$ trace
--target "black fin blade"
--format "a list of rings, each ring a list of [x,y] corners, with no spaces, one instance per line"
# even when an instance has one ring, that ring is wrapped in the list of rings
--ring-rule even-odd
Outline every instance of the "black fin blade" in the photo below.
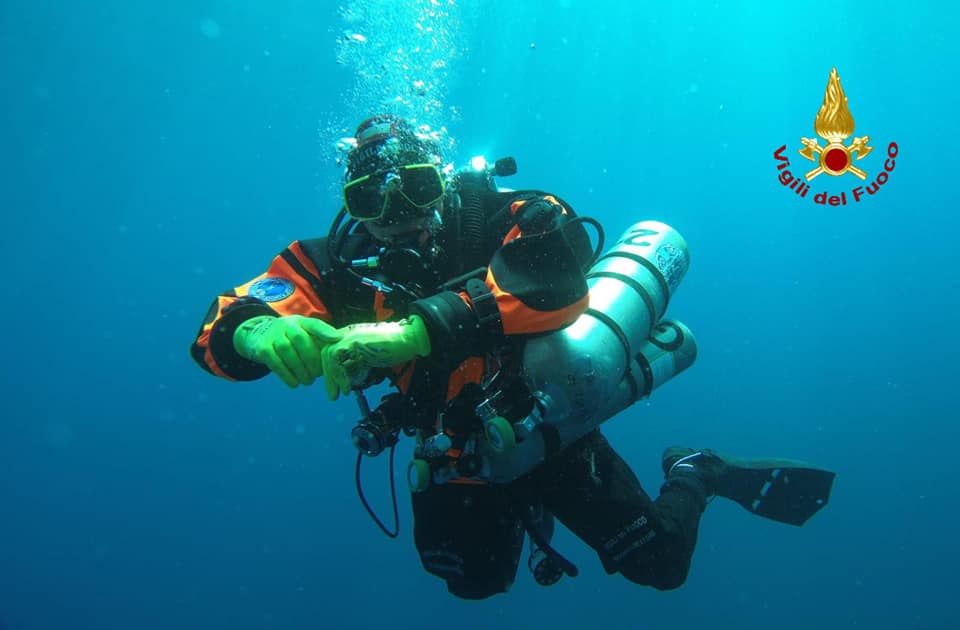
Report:
[[[723,476],[722,486],[716,493],[738,503],[751,513],[780,522],[801,526],[828,503],[836,473],[794,460],[740,460],[724,458],[729,468]]]

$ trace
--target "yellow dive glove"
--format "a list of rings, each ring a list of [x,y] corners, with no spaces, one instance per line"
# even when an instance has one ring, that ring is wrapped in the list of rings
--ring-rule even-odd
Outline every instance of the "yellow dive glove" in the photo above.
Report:
[[[405,319],[393,322],[355,324],[339,329],[342,336],[340,340],[325,347],[322,352],[322,370],[328,395],[331,400],[336,400],[339,395],[348,395],[353,382],[365,380],[368,370],[377,367],[390,367],[420,357],[430,355],[431,346],[426,326],[419,316],[413,315]]]
[[[312,384],[318,376],[323,376],[322,350],[329,345],[337,341],[343,336],[341,331],[319,319],[295,315],[278,317],[263,315],[244,321],[234,332],[233,343],[237,353],[248,359],[265,365],[291,387]]]

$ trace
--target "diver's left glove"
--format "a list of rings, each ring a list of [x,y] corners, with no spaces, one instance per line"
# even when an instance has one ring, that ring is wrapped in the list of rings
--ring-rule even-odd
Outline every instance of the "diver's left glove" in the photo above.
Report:
[[[426,327],[419,315],[413,315],[405,319],[393,322],[355,324],[338,329],[342,336],[340,340],[324,348],[322,352],[323,374],[328,395],[331,400],[336,400],[339,396],[348,394],[353,383],[364,380],[371,368],[386,368],[418,358],[430,355],[431,345]]]

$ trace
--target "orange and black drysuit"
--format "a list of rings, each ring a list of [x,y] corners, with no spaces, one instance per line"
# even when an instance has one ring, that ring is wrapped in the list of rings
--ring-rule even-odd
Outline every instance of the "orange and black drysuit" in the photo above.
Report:
[[[243,321],[261,315],[318,317],[337,327],[353,323],[391,320],[419,313],[430,335],[431,355],[384,371],[402,393],[390,395],[403,402],[401,413],[417,416],[413,424],[430,436],[441,413],[445,432],[460,418],[464,430],[470,432],[481,381],[516,369],[517,346],[528,336],[558,329],[574,321],[587,308],[588,292],[583,269],[591,254],[589,240],[579,224],[558,228],[573,211],[557,198],[541,192],[513,193],[483,191],[483,222],[450,212],[437,239],[447,253],[442,280],[453,279],[479,266],[483,273],[460,286],[426,293],[412,301],[397,300],[333,263],[327,238],[295,241],[272,261],[266,273],[215,298],[192,345],[192,356],[206,371],[231,380],[254,380],[267,374],[268,368],[239,356],[233,346],[233,333]],[[629,468],[596,429],[565,450],[551,454],[542,466],[509,485],[471,483],[467,472],[461,483],[431,484],[425,491],[412,494],[415,543],[424,569],[445,580],[449,592],[461,598],[480,599],[508,590],[516,573],[531,506],[543,506],[596,551],[608,572],[619,572],[632,581],[672,589],[685,579],[705,501],[703,491],[667,483],[655,502],[648,497]],[[363,231],[344,240],[342,260],[355,260],[375,254],[378,244]],[[450,456],[462,461],[462,451]]]

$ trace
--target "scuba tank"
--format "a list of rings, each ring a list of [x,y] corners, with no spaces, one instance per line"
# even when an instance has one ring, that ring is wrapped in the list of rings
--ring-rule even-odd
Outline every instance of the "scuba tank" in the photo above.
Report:
[[[522,354],[523,377],[535,401],[531,412],[519,421],[507,423],[502,416],[488,416],[485,426],[487,439],[478,441],[478,450],[483,462],[481,477],[493,483],[508,483],[537,467],[547,456],[566,447],[651,392],[693,364],[697,353],[694,336],[683,323],[662,319],[670,299],[689,268],[689,251],[680,233],[657,221],[642,221],[628,228],[614,246],[593,265],[587,275],[591,306],[571,326],[528,341]]]

